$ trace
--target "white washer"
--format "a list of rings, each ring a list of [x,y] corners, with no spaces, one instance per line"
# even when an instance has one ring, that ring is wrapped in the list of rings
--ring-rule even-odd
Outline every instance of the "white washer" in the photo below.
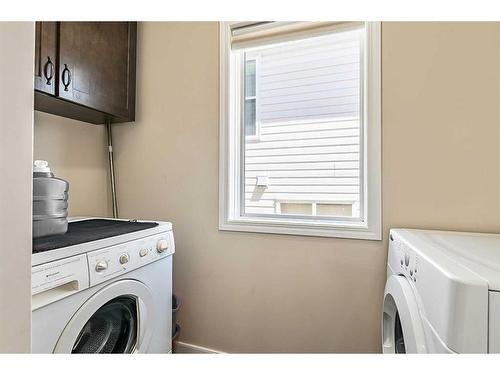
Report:
[[[382,328],[383,353],[500,353],[500,234],[488,234],[402,229],[391,229],[390,234],[386,285],[384,294]]]
[[[32,353],[110,352],[171,353],[172,256],[175,246],[171,223],[159,221],[156,227],[32,255]]]

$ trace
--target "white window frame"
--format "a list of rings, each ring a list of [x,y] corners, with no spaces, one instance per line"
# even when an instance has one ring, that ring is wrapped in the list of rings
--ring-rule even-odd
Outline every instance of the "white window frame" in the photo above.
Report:
[[[233,127],[230,123],[240,123],[241,119],[238,106],[230,95],[230,82],[236,82],[229,74],[241,75],[237,68],[230,70],[230,64],[237,64],[231,58],[231,22],[221,22],[219,27],[220,69],[219,148],[219,230],[313,236],[377,240],[382,240],[381,189],[381,22],[365,22],[365,43],[364,65],[361,76],[363,85],[362,132],[361,136],[363,147],[360,154],[361,192],[363,206],[362,219],[358,221],[347,218],[331,220],[295,218],[288,216],[282,218],[241,215],[242,203],[240,198],[242,194],[241,181],[242,158],[241,153],[241,127]],[[235,90],[242,90],[238,85]]]

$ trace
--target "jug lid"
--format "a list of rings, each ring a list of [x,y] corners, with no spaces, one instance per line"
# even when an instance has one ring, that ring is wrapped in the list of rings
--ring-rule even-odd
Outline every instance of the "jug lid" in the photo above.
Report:
[[[51,171],[47,161],[43,160],[35,160],[33,166],[33,172],[36,173],[50,173]]]

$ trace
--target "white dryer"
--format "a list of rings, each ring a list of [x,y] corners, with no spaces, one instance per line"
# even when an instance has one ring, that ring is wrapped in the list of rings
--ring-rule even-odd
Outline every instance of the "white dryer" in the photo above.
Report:
[[[142,229],[136,221],[130,222],[130,228],[122,224],[117,236],[112,222],[123,224],[127,222],[104,219],[91,219],[70,222],[69,234],[65,237],[43,239],[45,247],[53,245],[50,241],[63,242],[80,242],[75,244],[32,254],[32,353],[167,353],[171,351],[172,255],[175,249],[171,223],[159,222]],[[98,233],[100,238],[87,242],[81,242],[88,235],[93,239]]]
[[[387,280],[384,294],[382,326],[382,344],[384,353],[500,353],[500,234],[488,234],[402,229],[391,229],[390,234],[387,271]]]

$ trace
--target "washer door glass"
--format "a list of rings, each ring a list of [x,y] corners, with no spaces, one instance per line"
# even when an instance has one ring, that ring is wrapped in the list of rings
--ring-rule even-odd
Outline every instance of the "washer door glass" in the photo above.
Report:
[[[135,298],[127,296],[120,296],[108,302],[101,307],[93,314],[80,332],[73,346],[72,353],[131,353],[134,349],[137,343],[138,332],[137,311],[137,302]]]
[[[394,331],[395,353],[398,354],[406,354],[405,342],[404,337],[403,331],[400,318],[399,316],[399,312],[396,312],[395,324]]]
[[[134,280],[120,280],[104,287],[96,292],[82,304],[69,321],[61,333],[53,351],[57,353],[126,353],[135,352],[142,353],[147,352],[155,327],[155,301],[150,290],[146,285]]]

